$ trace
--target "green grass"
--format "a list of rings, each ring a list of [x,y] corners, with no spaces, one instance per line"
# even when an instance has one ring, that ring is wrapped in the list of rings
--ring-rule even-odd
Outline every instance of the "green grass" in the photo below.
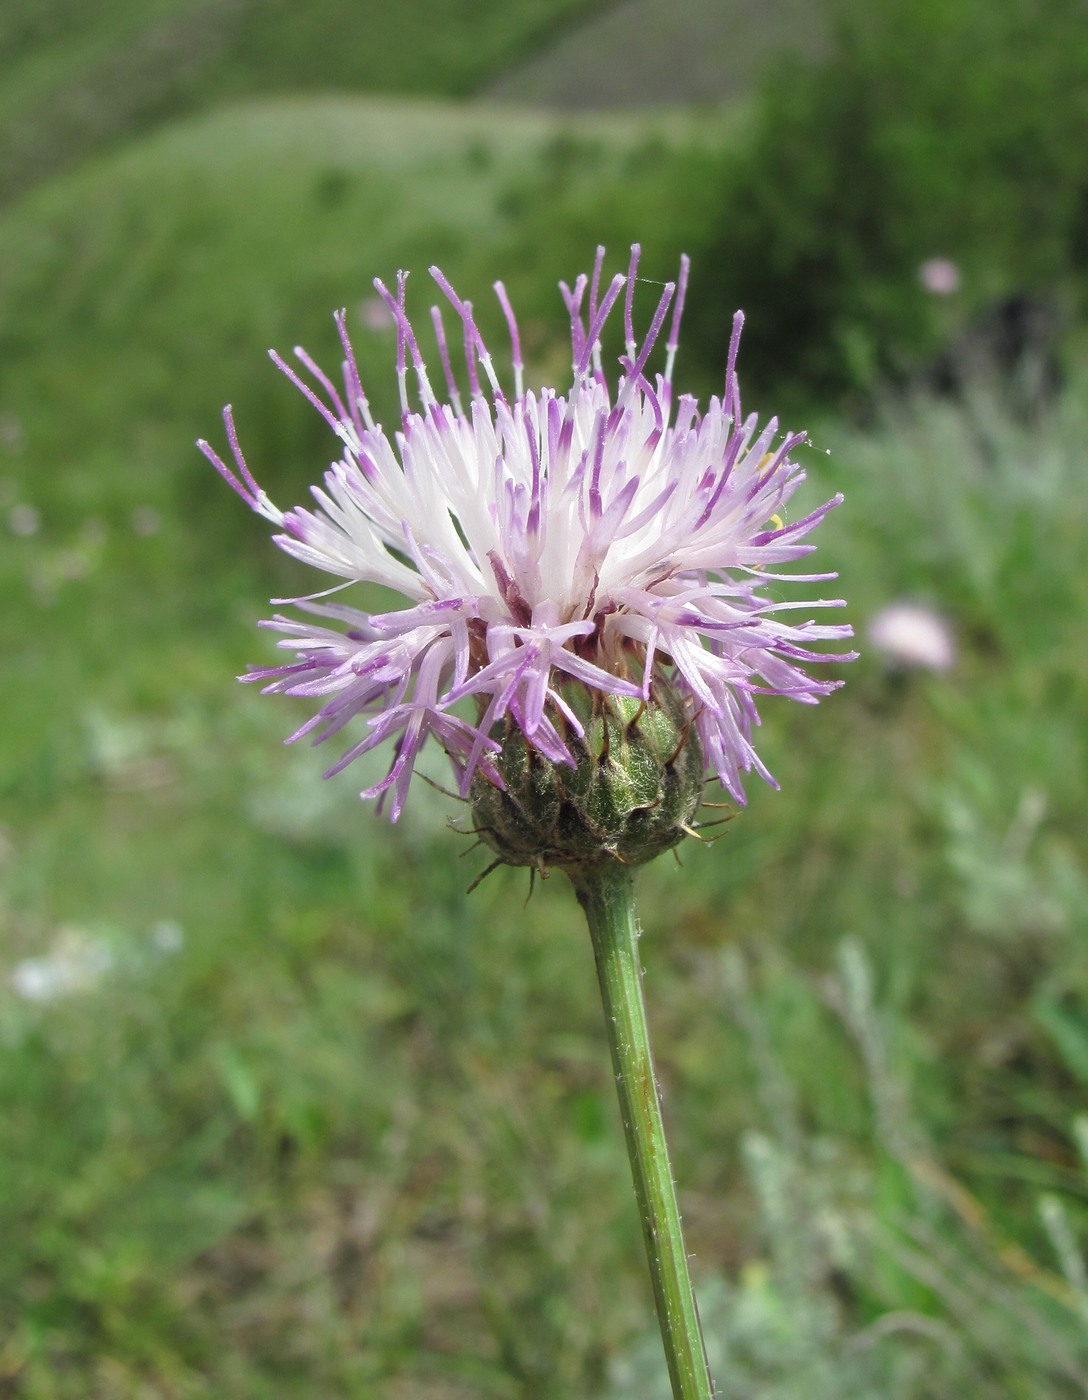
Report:
[[[501,4],[486,0],[410,0],[395,7],[370,6],[363,12],[342,0],[310,0],[306,5],[286,5],[277,0],[235,0],[224,5],[207,0],[156,0],[152,5],[123,0],[88,6],[73,0],[10,0],[0,20],[0,191],[9,198],[105,149],[181,115],[260,95],[306,92],[371,92],[463,97],[572,20],[594,12],[601,0],[522,0]]]
[[[231,687],[229,675],[260,648],[247,630],[274,573],[270,550],[174,580],[192,615],[140,620],[139,569],[113,560],[19,620],[38,654],[39,753],[6,758],[5,961],[93,944],[110,950],[112,970],[85,992],[39,1008],[5,995],[2,1311],[13,1320],[0,1354],[15,1395],[360,1395],[588,1395],[624,1374],[624,1348],[648,1308],[585,935],[568,889],[501,871],[465,895],[484,858],[444,825],[455,806],[422,788],[396,830],[356,803],[350,778],[322,785],[315,754],[281,750],[284,707]],[[890,679],[871,656],[854,665],[847,689],[815,712],[768,705],[763,749],[784,791],[757,791],[718,845],[658,862],[643,879],[646,969],[679,1177],[716,1347],[749,1388],[809,1384],[820,1394],[929,1394],[972,1383],[980,1394],[1075,1395],[1054,1357],[1007,1317],[1024,1308],[1077,1356],[1076,1306],[1035,1210],[1043,1191],[1062,1200],[1076,1231],[1088,1192],[1072,1133],[1084,1077],[1083,712],[1088,679],[1075,639],[1085,604],[1075,563],[1088,503],[1077,473],[1083,414],[1076,395],[1036,434],[988,418],[985,451],[972,418],[933,404],[869,434],[835,432],[832,460],[813,453],[814,491],[845,485],[849,502],[826,529],[825,556],[841,564],[855,622],[901,593],[938,600],[958,632],[962,658],[948,679]],[[924,1333],[889,1334],[872,1353],[849,1339],[887,1314],[908,1312],[952,1337],[934,1374]],[[917,1240],[937,1227],[949,1252],[927,1283]],[[799,1234],[777,1205],[782,1190],[816,1211]],[[1011,1238],[1036,1261],[1028,1283],[999,1251]],[[166,921],[185,931],[180,952],[158,949],[153,930]],[[751,988],[737,1000],[738,953]],[[18,541],[28,565],[44,541]],[[969,552],[952,526],[978,532]]]
[[[737,124],[670,117],[579,122],[397,99],[268,100],[191,117],[45,183],[0,216],[0,491],[4,741],[0,746],[0,1394],[23,1400],[342,1396],[391,1400],[662,1395],[642,1334],[650,1307],[586,935],[565,884],[498,871],[467,896],[485,855],[446,825],[458,806],[422,785],[394,830],[354,798],[365,771],[321,783],[322,754],[281,747],[296,710],[234,686],[231,677],[270,652],[252,624],[301,578],[192,448],[232,399],[251,462],[277,496],[301,499],[331,453],[320,424],[263,357],[268,343],[336,356],[329,310],[366,299],[371,276],[411,266],[417,308],[436,259],[482,309],[497,275],[511,288],[536,376],[564,375],[564,322],[554,283],[588,265],[596,242],[643,238],[649,277],[668,276],[682,244],[713,217],[709,175]],[[1085,955],[1085,529],[1083,372],[1036,427],[1012,423],[996,402],[888,404],[865,430],[822,414],[808,455],[811,502],[843,488],[848,500],[822,528],[822,558],[839,570],[864,654],[817,711],[768,702],[761,747],[783,791],[758,790],[718,843],[659,861],[643,878],[644,957],[675,1161],[711,1342],[729,1396],[1056,1397],[1084,1394],[1083,1289],[1060,1222],[1083,1251],[1088,1211],[1080,1112],[1088,1067],[1088,960]],[[960,659],[947,677],[890,676],[865,645],[865,620],[902,595],[934,604],[955,628]],[[53,956],[83,969],[84,986],[47,1004],[20,999],[9,980],[27,959]],[[356,322],[360,361],[380,412],[395,402],[391,342]],[[721,371],[682,353],[677,377],[703,390]],[[501,362],[505,335],[495,308],[482,310]]]

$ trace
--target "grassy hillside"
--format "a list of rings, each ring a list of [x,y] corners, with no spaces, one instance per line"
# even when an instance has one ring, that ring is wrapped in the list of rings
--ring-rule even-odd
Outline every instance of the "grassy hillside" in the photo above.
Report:
[[[621,0],[590,14],[576,25],[562,26],[486,82],[481,94],[502,101],[536,103],[569,111],[641,107],[649,104],[720,103],[749,97],[762,70],[777,68],[785,54],[800,53],[809,62],[826,51],[830,0],[734,0],[728,5],[705,0]]]
[[[292,397],[265,362],[264,348],[304,342],[318,352],[333,346],[332,309],[346,304],[355,314],[362,363],[372,365],[376,403],[384,409],[393,399],[388,333],[360,324],[359,306],[372,296],[371,277],[393,278],[399,266],[418,270],[412,289],[425,309],[432,295],[425,268],[435,261],[474,292],[486,326],[503,327],[489,287],[500,270],[515,294],[533,289],[527,334],[557,335],[558,281],[590,263],[597,237],[611,233],[620,249],[643,229],[662,233],[651,251],[651,267],[675,268],[680,231],[663,227],[657,212],[688,178],[689,123],[678,119],[597,121],[574,134],[560,119],[520,112],[386,100],[328,98],[260,103],[212,114],[171,128],[39,191],[0,221],[0,410],[20,420],[23,451],[11,467],[27,475],[43,502],[68,499],[69,485],[58,488],[56,461],[96,492],[134,461],[156,461],[155,480],[169,463],[189,459],[192,436],[210,430],[225,394],[250,415],[276,471],[295,441],[279,438],[283,405]],[[626,170],[652,148],[655,169],[605,217],[554,247],[537,245],[529,211],[546,206],[560,178],[566,198],[608,187],[624,193]],[[537,305],[549,318],[539,333],[532,328]],[[70,460],[75,442],[82,467]]]
[[[0,199],[9,199],[58,170],[72,167],[97,150],[119,144],[155,124],[184,113],[249,96],[301,92],[367,92],[465,96],[573,20],[601,8],[601,0],[413,0],[394,6],[358,6],[339,0],[310,0],[302,6],[280,0],[112,0],[94,5],[72,0],[9,0],[0,16]]]

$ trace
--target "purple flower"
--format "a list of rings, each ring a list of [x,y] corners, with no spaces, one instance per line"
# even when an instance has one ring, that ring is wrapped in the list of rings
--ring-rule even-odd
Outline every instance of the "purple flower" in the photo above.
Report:
[[[601,290],[602,248],[591,275],[561,288],[571,321],[573,380],[568,393],[525,391],[517,325],[502,283],[494,284],[513,342],[513,395],[504,391],[470,310],[436,268],[430,271],[461,325],[468,399],[457,388],[440,311],[431,309],[448,400],[436,396],[405,309],[406,273],[398,274],[396,295],[374,282],[395,320],[402,423],[391,439],[371,416],[342,312],[335,318],[344,352],[342,392],[300,348],[295,351],[309,384],[273,352],[274,361],[325,418],[342,452],[313,493],[314,506],[280,510],[259,487],[244,461],[229,407],[223,412],[234,469],[203,440],[198,446],[249,506],[277,526],[276,544],[292,556],[344,581],[327,591],[291,601],[303,618],[268,621],[290,659],[243,676],[275,693],[315,698],[319,710],[292,737],[324,741],[357,720],[352,743],[326,777],[387,742],[394,756],[387,776],[362,796],[392,795],[392,820],[402,812],[417,755],[430,734],[452,759],[464,794],[478,774],[502,786],[494,762],[504,724],[514,723],[545,759],[570,765],[569,737],[583,731],[563,692],[573,683],[615,695],[649,699],[654,676],[666,674],[685,698],[710,768],[737,801],[744,802],[741,774],[753,770],[773,782],[751,744],[758,695],[776,694],[811,704],[841,684],[806,675],[803,663],[852,659],[815,651],[812,644],[851,636],[850,626],[790,621],[798,610],[842,605],[841,600],[780,601],[778,579],[823,580],[834,574],[782,575],[780,569],[815,548],[804,539],[840,497],[789,523],[785,507],[805,475],[790,455],[805,439],[742,416],[735,364],[743,316],[735,315],[723,396],[701,411],[692,396],[673,397],[672,374],[688,272],[683,258],[677,283],[666,285],[641,345],[634,335],[632,309],[640,249],[635,246],[628,267]],[[359,582],[383,584],[405,597],[402,609],[374,615],[331,597]],[[623,317],[626,345],[614,391],[602,371],[600,337],[612,312]],[[650,379],[649,360],[672,309],[662,371]],[[415,379],[418,407],[409,407],[408,370]]]

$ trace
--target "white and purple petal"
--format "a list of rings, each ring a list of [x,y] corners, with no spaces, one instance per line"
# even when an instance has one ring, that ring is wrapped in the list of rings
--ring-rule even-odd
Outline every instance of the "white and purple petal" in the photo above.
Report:
[[[344,581],[328,592],[379,584],[402,595],[404,607],[379,610],[302,598],[295,605],[333,625],[277,617],[269,622],[290,658],[244,676],[272,692],[315,699],[319,709],[293,736],[324,741],[353,724],[362,731],[329,772],[378,747],[393,750],[389,773],[362,795],[390,799],[394,821],[403,809],[418,756],[429,738],[448,754],[466,794],[476,774],[501,785],[494,763],[499,726],[515,723],[545,760],[571,763],[566,736],[581,730],[563,690],[577,684],[602,693],[650,699],[654,675],[664,671],[687,698],[709,768],[739,803],[746,772],[772,781],[751,743],[757,696],[773,694],[812,704],[840,684],[808,675],[808,664],[852,659],[852,653],[816,649],[851,636],[849,626],[791,621],[787,614],[843,605],[836,599],[783,602],[778,581],[817,582],[834,574],[780,572],[812,551],[808,537],[840,497],[790,521],[789,502],[805,476],[794,455],[805,439],[742,417],[736,365],[742,316],[734,318],[723,394],[701,410],[692,396],[673,397],[672,376],[689,265],[664,289],[641,345],[632,328],[639,252],[635,246],[626,272],[603,284],[603,249],[591,274],[561,288],[570,318],[573,382],[568,392],[525,392],[519,331],[503,285],[494,287],[511,337],[514,398],[507,397],[470,309],[435,268],[431,273],[462,327],[467,396],[463,398],[441,314],[431,310],[448,403],[437,400],[406,307],[406,274],[398,274],[395,293],[375,283],[396,324],[401,419],[391,438],[373,420],[341,312],[335,318],[344,354],[341,389],[299,348],[294,353],[308,380],[276,355],[275,362],[329,423],[341,453],[306,506],[281,511],[258,486],[242,454],[229,408],[224,415],[233,467],[202,442],[200,448],[232,488],[278,530],[274,542],[294,559]],[[626,348],[614,391],[602,371],[601,332],[618,305]],[[648,364],[668,320],[664,370],[651,380]]]

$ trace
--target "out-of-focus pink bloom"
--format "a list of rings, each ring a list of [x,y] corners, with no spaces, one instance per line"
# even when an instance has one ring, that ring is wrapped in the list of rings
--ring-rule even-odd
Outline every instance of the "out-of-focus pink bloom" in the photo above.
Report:
[[[895,602],[884,607],[871,618],[867,630],[870,643],[891,665],[899,669],[926,669],[939,673],[949,671],[956,659],[955,641],[949,624],[939,613],[923,605],[907,602]]]
[[[921,265],[918,272],[919,280],[926,291],[937,296],[948,296],[957,292],[961,284],[961,274],[958,265],[950,259],[939,257],[926,260]]]
[[[365,298],[359,303],[358,312],[363,323],[368,329],[377,332],[393,332],[396,328],[396,322],[385,301],[380,296],[374,295]]]

